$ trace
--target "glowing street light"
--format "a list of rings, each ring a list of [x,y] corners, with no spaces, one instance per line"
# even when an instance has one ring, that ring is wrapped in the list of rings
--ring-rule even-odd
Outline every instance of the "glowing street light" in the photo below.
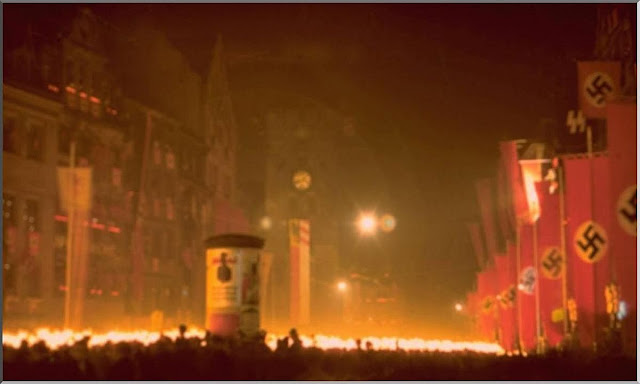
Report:
[[[378,223],[376,217],[372,214],[366,213],[361,215],[358,221],[358,226],[361,234],[368,235],[374,234],[376,232]]]
[[[345,281],[341,281],[337,283],[337,287],[338,291],[343,292],[345,292],[347,289],[347,283]]]
[[[457,312],[461,312],[463,308],[462,304],[458,303],[456,303],[454,307]]]

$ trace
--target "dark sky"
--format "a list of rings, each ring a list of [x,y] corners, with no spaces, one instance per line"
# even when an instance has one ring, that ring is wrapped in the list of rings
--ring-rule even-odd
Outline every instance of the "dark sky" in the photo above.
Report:
[[[379,202],[397,215],[398,228],[383,245],[389,257],[397,258],[397,271],[410,295],[431,297],[436,306],[411,310],[434,320],[472,285],[475,265],[464,222],[478,216],[473,185],[477,178],[494,175],[498,140],[541,136],[538,124],[541,118],[553,118],[561,124],[567,109],[575,107],[575,60],[591,57],[595,42],[597,5],[593,4],[269,4],[114,4],[92,6],[100,17],[115,24],[130,23],[149,17],[188,58],[194,69],[204,75],[217,34],[223,36],[231,89],[236,96],[259,85],[294,90],[322,101],[355,119],[359,134],[369,144],[384,179],[371,187],[391,190],[389,201]]]
[[[452,302],[462,297],[473,281],[474,260],[463,222],[478,216],[473,186],[476,178],[494,175],[498,141],[504,139],[541,136],[537,127],[541,118],[551,117],[561,123],[567,109],[575,105],[575,60],[592,57],[596,28],[596,4],[519,4],[515,5],[425,4],[396,5],[334,4],[235,4],[101,6],[102,15],[132,20],[150,14],[199,72],[204,73],[217,34],[223,35],[232,91],[238,95],[260,84],[299,92],[321,100],[356,119],[359,134],[369,143],[385,179],[370,187],[391,190],[389,201],[379,202],[397,215],[399,225],[392,238],[385,240],[383,251],[397,260],[396,269],[409,295],[428,298],[437,305],[421,307],[411,300],[412,311],[437,323]]]

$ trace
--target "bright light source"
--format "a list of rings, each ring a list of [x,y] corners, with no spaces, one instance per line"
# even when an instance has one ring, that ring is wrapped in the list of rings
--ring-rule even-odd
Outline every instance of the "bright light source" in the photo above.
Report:
[[[458,303],[455,304],[455,309],[457,312],[461,312],[463,308],[462,304]]]
[[[396,221],[395,217],[390,214],[384,214],[380,219],[380,225],[381,229],[385,232],[389,232],[393,231],[396,225]]]
[[[265,216],[261,218],[260,223],[260,227],[264,230],[269,230],[272,226],[272,220],[267,216]]]
[[[358,226],[362,234],[372,234],[376,232],[377,226],[377,222],[376,217],[372,214],[362,214],[358,221]]]
[[[345,292],[347,289],[347,283],[343,281],[341,281],[337,283],[337,289],[341,292]]]

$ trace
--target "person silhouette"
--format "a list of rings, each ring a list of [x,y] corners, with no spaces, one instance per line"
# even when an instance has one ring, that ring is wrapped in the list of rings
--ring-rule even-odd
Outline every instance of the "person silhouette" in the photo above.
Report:
[[[227,264],[227,253],[223,252],[221,255],[221,265],[218,267],[217,272],[217,277],[219,281],[223,282],[227,282],[231,280],[231,269]]]

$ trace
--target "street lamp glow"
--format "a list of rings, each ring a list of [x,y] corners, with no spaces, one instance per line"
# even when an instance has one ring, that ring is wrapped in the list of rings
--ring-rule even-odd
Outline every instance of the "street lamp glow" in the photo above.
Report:
[[[337,287],[338,291],[343,292],[345,292],[347,288],[347,283],[345,281],[341,281],[337,283]]]
[[[362,234],[372,234],[376,231],[377,227],[377,220],[373,214],[362,214],[358,221],[358,226]]]
[[[462,304],[458,303],[455,304],[455,309],[457,312],[461,312],[463,308]]]
[[[266,231],[272,228],[272,221],[270,217],[267,216],[263,216],[260,221],[260,228]]]

